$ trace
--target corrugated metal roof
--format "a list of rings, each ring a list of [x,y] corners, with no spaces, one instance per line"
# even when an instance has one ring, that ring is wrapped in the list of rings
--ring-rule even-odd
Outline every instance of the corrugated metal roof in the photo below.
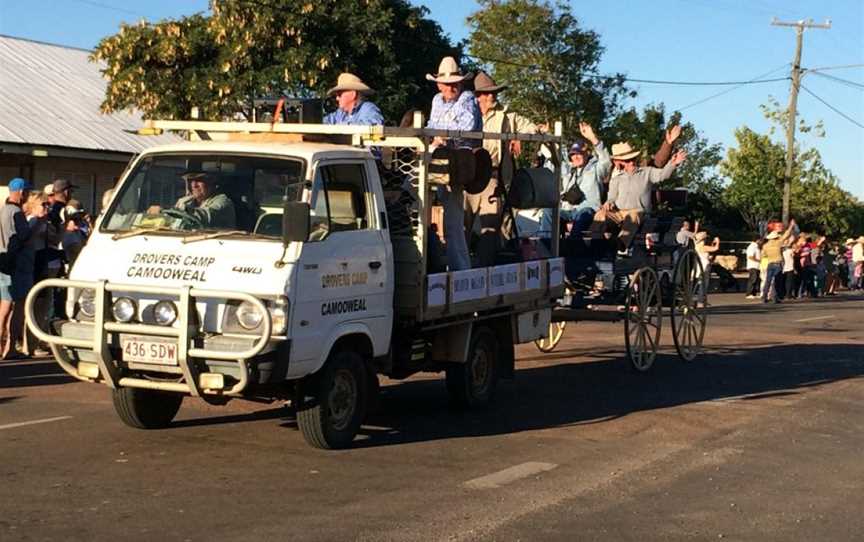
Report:
[[[101,74],[102,65],[88,61],[89,51],[0,35],[0,142],[68,147],[80,149],[137,153],[154,145],[177,142],[180,138],[172,134],[157,136],[140,136],[126,131],[141,128],[141,114],[126,111],[105,115],[99,112],[107,84]]]

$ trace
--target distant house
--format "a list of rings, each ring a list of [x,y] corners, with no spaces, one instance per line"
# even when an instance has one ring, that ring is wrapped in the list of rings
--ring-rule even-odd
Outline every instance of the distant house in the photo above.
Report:
[[[98,211],[103,192],[113,186],[133,156],[150,146],[178,141],[175,135],[139,136],[134,133],[141,125],[141,115],[134,112],[122,112],[106,115],[99,112],[107,84],[100,72],[100,65],[88,61],[90,51],[0,35],[0,186],[5,187],[10,179],[19,176],[31,180],[40,188],[58,178],[66,178],[80,187],[75,194],[87,210]]]

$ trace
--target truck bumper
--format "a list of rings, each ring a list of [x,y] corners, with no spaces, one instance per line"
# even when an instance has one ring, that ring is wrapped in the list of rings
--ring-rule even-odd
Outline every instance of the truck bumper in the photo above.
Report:
[[[112,388],[129,387],[151,389],[189,394],[193,396],[210,395],[240,396],[250,383],[250,360],[274,354],[276,342],[271,341],[272,325],[270,314],[263,301],[252,295],[243,293],[182,287],[176,288],[119,284],[61,279],[49,279],[34,285],[25,302],[25,315],[28,328],[40,340],[49,344],[58,362],[67,373],[82,381],[103,383]],[[248,336],[204,334],[198,328],[195,301],[203,298],[246,301],[256,306],[264,316],[257,332]],[[95,292],[95,315],[92,321],[55,321],[49,330],[42,329],[34,314],[35,299],[45,288],[90,289]],[[112,293],[157,295],[174,303],[177,310],[177,320],[170,326],[113,321],[111,307]],[[176,365],[139,364],[123,361],[122,346],[124,337],[144,336],[176,347]]]

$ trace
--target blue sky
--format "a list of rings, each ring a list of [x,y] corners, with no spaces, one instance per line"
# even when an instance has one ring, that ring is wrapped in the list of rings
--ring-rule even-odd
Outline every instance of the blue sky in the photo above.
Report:
[[[785,75],[794,52],[794,29],[770,26],[773,16],[786,20],[813,18],[817,23],[831,18],[832,29],[805,31],[802,64],[803,68],[864,64],[864,0],[666,0],[615,2],[570,1],[582,27],[597,30],[606,49],[600,68],[602,72],[622,72],[634,78],[685,81],[744,81],[775,70],[773,76]],[[143,3],[114,0],[0,0],[0,33],[83,48],[92,48],[102,36],[116,32],[119,22],[176,17],[207,9],[207,0],[149,0]],[[772,95],[786,106],[790,83],[782,81],[741,87],[700,104],[690,105],[725,90],[729,87],[689,87],[650,85],[633,85],[640,95],[632,102],[637,108],[650,103],[664,102],[669,110],[683,108],[684,119],[693,123],[709,140],[728,146],[734,143],[733,129],[745,124],[760,132],[769,129],[758,107]],[[826,165],[840,177],[843,186],[864,201],[864,131],[802,90],[799,101],[799,113],[811,123],[821,119],[828,134],[823,138],[799,136],[804,144],[818,148]],[[804,77],[802,85],[842,112],[864,125],[864,90],[810,73]],[[467,38],[466,17],[478,8],[473,0],[411,0],[429,7],[431,14],[455,40]],[[825,73],[864,85],[864,67],[833,70]],[[438,60],[430,59],[431,70]]]

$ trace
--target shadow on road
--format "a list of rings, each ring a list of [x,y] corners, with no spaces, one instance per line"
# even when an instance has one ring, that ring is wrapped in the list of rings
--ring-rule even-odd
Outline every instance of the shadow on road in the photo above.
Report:
[[[44,386],[73,383],[78,381],[69,375],[52,359],[41,359],[10,362],[0,362],[0,388],[18,388],[32,386]]]
[[[460,412],[448,408],[443,383],[439,381],[411,381],[383,388],[381,409],[371,416],[361,434],[368,436],[354,444],[360,448],[445,439],[505,434],[556,427],[598,423],[635,412],[667,408],[692,403],[733,398],[752,400],[797,394],[802,389],[864,375],[864,347],[856,344],[818,345],[774,345],[743,349],[714,349],[690,363],[684,363],[672,356],[659,356],[652,373],[645,375],[632,372],[620,360],[612,362],[604,360],[519,369],[514,383],[502,382],[496,402],[485,410]]]

